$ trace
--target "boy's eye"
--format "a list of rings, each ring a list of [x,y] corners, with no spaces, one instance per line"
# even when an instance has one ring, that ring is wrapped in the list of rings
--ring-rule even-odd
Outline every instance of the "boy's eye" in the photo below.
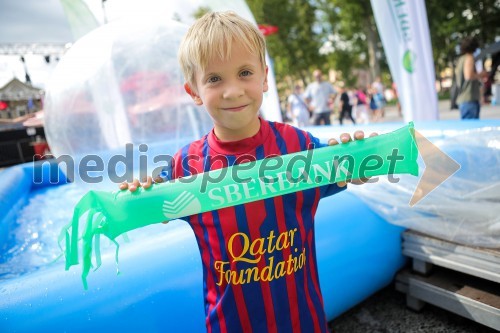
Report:
[[[249,76],[253,73],[248,70],[244,70],[239,74],[242,76]]]
[[[219,81],[220,79],[220,77],[216,76],[212,76],[214,77],[209,77],[207,80],[208,83],[215,83]]]

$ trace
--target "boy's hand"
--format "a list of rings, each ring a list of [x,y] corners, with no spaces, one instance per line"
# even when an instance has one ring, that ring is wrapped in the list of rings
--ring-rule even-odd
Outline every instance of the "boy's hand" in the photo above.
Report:
[[[138,187],[142,187],[146,189],[150,188],[153,183],[153,180],[151,176],[148,176],[146,180],[141,183],[138,179],[134,179],[131,183],[124,182],[119,185],[120,190],[127,190],[127,188],[130,192],[134,192],[136,191]],[[154,183],[157,183],[162,182],[162,179],[158,177],[158,179],[155,179]]]
[[[154,182],[152,178],[153,177],[149,176],[148,176],[146,180],[141,183],[138,179],[134,179],[131,183],[124,182],[119,185],[119,189],[122,190],[127,190],[127,188],[130,192],[134,192],[136,191],[138,187],[142,187],[145,189],[147,189],[151,187],[153,183],[162,183],[163,179],[159,177],[155,178]],[[170,221],[164,221],[163,224],[166,224]]]
[[[354,132],[353,139],[352,139],[350,134],[348,133],[343,133],[340,135],[340,139],[342,143],[346,143],[355,140],[363,140],[365,136],[364,132],[360,130]],[[358,185],[363,184],[367,182],[369,178],[363,178],[361,179],[355,179],[349,180],[346,182],[342,181],[337,183],[337,185],[341,187],[345,187],[347,184],[347,182]],[[328,141],[328,145],[336,145],[340,143],[335,139],[333,138]],[[378,133],[371,133],[369,137],[373,137],[378,135]]]

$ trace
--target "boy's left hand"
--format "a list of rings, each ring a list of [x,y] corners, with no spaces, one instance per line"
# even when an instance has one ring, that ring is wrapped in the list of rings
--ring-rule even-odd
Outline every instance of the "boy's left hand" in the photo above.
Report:
[[[340,136],[341,143],[346,143],[355,140],[363,140],[365,137],[364,131],[359,130],[355,132],[354,131],[353,137],[348,133],[342,133]],[[341,187],[345,187],[347,184],[347,182],[358,185],[366,183],[369,179],[370,178],[363,178],[359,179],[355,179],[349,180],[346,182],[338,182],[337,185]],[[333,138],[328,141],[328,145],[335,145],[339,144],[338,140],[337,140]],[[378,135],[379,134],[374,132],[369,135],[369,137],[373,137]]]

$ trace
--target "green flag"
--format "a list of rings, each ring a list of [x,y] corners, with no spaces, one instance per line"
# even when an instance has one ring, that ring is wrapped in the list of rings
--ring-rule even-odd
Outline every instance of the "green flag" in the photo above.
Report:
[[[67,18],[74,38],[77,40],[89,32],[95,29],[100,25],[88,7],[83,1],[79,0],[60,0]]]

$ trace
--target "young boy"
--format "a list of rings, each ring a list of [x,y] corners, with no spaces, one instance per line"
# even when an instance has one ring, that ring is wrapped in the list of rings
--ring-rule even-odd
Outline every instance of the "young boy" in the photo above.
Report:
[[[204,297],[207,331],[214,332],[328,332],[317,272],[314,237],[314,217],[319,199],[342,190],[346,183],[327,186],[191,216],[184,218],[193,229],[201,254],[204,279]],[[175,156],[172,164],[157,181],[173,179],[271,156],[293,153],[319,146],[319,141],[308,133],[284,124],[265,121],[258,116],[264,94],[268,89],[264,37],[254,25],[231,12],[208,13],[193,24],[183,41],[179,51],[179,60],[186,79],[185,89],[197,105],[204,105],[214,122],[214,129],[202,138],[181,149]],[[150,187],[153,180],[149,179],[142,185],[136,180],[130,184],[123,183],[120,188],[135,191],[138,186]],[[340,141],[345,142],[352,140],[348,134],[343,134]],[[355,139],[363,139],[364,133],[356,132]],[[330,144],[338,144],[335,139]]]

